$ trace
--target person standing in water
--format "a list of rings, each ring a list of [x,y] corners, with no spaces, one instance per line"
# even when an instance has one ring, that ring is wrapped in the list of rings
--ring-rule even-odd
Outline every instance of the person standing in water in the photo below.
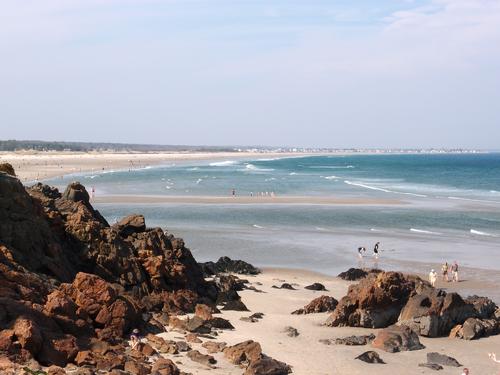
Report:
[[[373,252],[373,256],[377,259],[378,259],[379,253],[379,246],[380,242],[377,242],[374,247]]]
[[[236,191],[234,187],[231,192],[232,196],[235,197],[236,195]]]
[[[454,261],[453,265],[451,267],[452,277],[452,281],[455,282],[459,282],[458,271],[458,265],[457,261]]]
[[[362,252],[366,252],[366,248],[364,247],[358,247],[358,256],[361,261],[363,259],[363,255]]]

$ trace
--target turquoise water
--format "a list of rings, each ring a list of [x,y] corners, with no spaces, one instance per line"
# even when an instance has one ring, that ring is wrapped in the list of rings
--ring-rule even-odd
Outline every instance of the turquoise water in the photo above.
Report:
[[[268,204],[98,204],[99,210],[112,222],[131,212],[144,213],[149,225],[160,225],[183,237],[200,259],[212,259],[221,255],[237,256],[264,265],[304,267],[329,272],[335,272],[355,263],[354,250],[359,244],[370,248],[375,241],[382,241],[386,250],[385,257],[398,260],[439,262],[449,257],[458,258],[463,265],[487,268],[500,267],[500,154],[433,154],[429,155],[377,155],[323,156],[269,159],[205,161],[150,167],[138,170],[111,171],[67,177],[49,182],[62,187],[72,180],[78,179],[88,187],[94,186],[98,197],[108,194],[228,196],[235,189],[237,195],[249,196],[267,192],[279,195],[372,198],[394,199],[405,203],[396,205],[347,205]]]
[[[500,202],[500,154],[440,154],[438,155],[377,155],[325,156],[273,159],[261,159],[245,161],[228,160],[187,165],[183,164],[148,168],[132,171],[102,171],[98,174],[90,174],[83,177],[84,183],[95,185],[104,194],[207,195],[227,195],[233,187],[240,196],[272,191],[280,195],[334,195],[343,194],[353,196],[392,196],[397,197],[402,195],[453,198],[464,198]]]

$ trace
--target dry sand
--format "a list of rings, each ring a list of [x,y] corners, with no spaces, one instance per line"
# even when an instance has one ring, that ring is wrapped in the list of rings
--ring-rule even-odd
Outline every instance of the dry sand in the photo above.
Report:
[[[387,364],[367,364],[353,358],[372,348],[368,346],[325,345],[318,340],[363,334],[376,333],[378,330],[357,328],[334,328],[322,326],[329,314],[290,315],[291,312],[303,306],[322,294],[327,294],[339,299],[345,294],[350,283],[333,277],[300,270],[266,269],[262,275],[245,277],[257,288],[265,292],[259,293],[248,290],[240,292],[243,301],[252,312],[225,311],[215,315],[229,319],[236,329],[232,331],[222,331],[215,341],[222,341],[232,345],[250,339],[260,342],[264,353],[293,366],[293,373],[300,375],[342,375],[389,374],[393,375],[408,374],[435,374],[434,370],[418,367],[419,363],[426,362],[426,353],[434,351],[452,356],[471,370],[471,374],[492,375],[500,372],[500,364],[496,364],[488,359],[487,353],[491,351],[500,351],[500,336],[489,337],[473,342],[446,338],[420,338],[426,349],[392,354],[376,350]],[[218,362],[215,369],[209,369],[193,362],[183,355],[169,357],[177,361],[181,370],[195,374],[242,374],[243,370],[231,364],[220,353],[214,355]],[[255,323],[241,321],[239,317],[251,315],[256,312],[261,312],[265,314],[263,319]],[[320,292],[305,290],[305,286],[315,282],[323,283],[329,292]],[[460,375],[463,368],[446,367],[438,373],[445,375]],[[286,326],[292,326],[300,332],[299,337],[288,337],[283,331]],[[285,281],[291,283],[297,290],[274,289],[271,285],[280,285]],[[160,335],[166,338],[178,340],[184,336],[177,332],[169,332]],[[192,344],[193,348],[206,353],[201,344]]]
[[[89,172],[94,172],[117,169],[137,169],[152,165],[166,164],[176,162],[183,162],[195,160],[209,160],[241,158],[278,157],[312,155],[304,153],[283,153],[233,152],[162,152],[140,153],[96,152],[33,152],[25,151],[23,152],[0,152],[0,162],[8,162],[12,164],[21,181],[30,181],[47,179],[72,173]]]

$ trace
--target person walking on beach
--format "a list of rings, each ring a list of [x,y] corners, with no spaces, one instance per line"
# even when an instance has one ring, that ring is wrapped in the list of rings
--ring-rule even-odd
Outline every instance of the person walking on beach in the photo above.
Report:
[[[469,369],[468,368],[464,368],[462,374],[460,375],[469,375]]]
[[[363,255],[362,252],[366,252],[366,248],[364,247],[358,247],[358,256],[361,261],[363,259]]]
[[[236,191],[234,187],[231,192],[232,196],[235,197],[236,195]]]
[[[378,259],[379,253],[379,246],[380,242],[377,242],[374,247],[373,252],[373,256],[376,258],[374,259]]]
[[[454,261],[453,265],[451,267],[452,277],[452,281],[455,282],[459,282],[458,271],[458,265],[457,261]]]
[[[432,287],[435,287],[435,284],[437,280],[438,275],[437,274],[433,268],[429,274],[429,282],[431,283]]]
[[[449,266],[447,262],[445,262],[442,266],[441,270],[442,272],[442,278],[443,282],[449,282],[448,274],[448,270]]]

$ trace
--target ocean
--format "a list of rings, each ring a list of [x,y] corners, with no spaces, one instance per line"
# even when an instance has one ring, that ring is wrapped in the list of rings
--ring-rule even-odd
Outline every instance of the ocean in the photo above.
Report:
[[[233,188],[237,196],[302,196],[348,198],[393,201],[398,204],[367,204],[345,205],[323,204],[259,204],[257,197],[255,204],[131,203],[100,203],[95,205],[111,223],[130,213],[143,213],[149,226],[160,226],[183,238],[199,260],[213,260],[222,255],[249,260],[257,265],[304,268],[334,274],[357,264],[357,246],[365,246],[369,251],[375,242],[380,241],[382,250],[379,262],[390,266],[417,265],[424,271],[429,267],[439,268],[440,262],[458,260],[462,266],[490,269],[500,268],[500,154],[496,153],[472,154],[336,155],[303,157],[267,158],[260,154],[251,160],[221,160],[190,162],[113,171],[107,170],[55,179],[47,182],[63,189],[71,180],[80,180],[87,188],[94,187],[97,196],[120,195],[230,196]],[[373,262],[370,256],[365,262]]]

